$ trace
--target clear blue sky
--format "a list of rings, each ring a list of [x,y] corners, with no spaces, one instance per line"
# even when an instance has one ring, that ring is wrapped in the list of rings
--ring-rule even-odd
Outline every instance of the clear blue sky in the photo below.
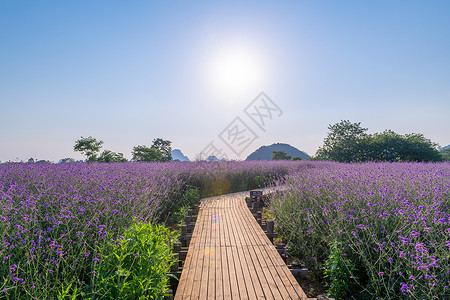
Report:
[[[321,146],[329,125],[344,119],[362,123],[371,133],[390,129],[400,133],[420,133],[443,146],[450,144],[450,1],[279,1],[136,1],[37,1],[5,0],[0,3],[0,161],[31,158],[55,160],[65,157],[82,158],[73,151],[73,142],[81,136],[92,136],[105,141],[104,148],[123,153],[130,159],[133,145],[149,145],[156,136],[171,140],[173,148],[179,148],[192,159],[212,140],[231,157],[237,158],[218,136],[237,116],[259,136],[241,154],[241,159],[260,146],[284,141],[312,155]],[[243,111],[262,90],[284,111],[281,116],[268,120],[265,132],[257,127]]]

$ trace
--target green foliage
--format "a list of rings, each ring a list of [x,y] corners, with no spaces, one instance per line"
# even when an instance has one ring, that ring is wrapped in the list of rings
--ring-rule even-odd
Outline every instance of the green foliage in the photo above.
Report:
[[[389,130],[371,135],[366,134],[367,128],[362,128],[359,123],[352,123],[346,120],[329,126],[330,131],[324,142],[323,147],[318,150],[314,159],[323,160],[329,160],[341,162],[383,161],[388,161],[392,162],[399,161],[440,161],[441,157],[437,149],[437,145],[424,137],[422,134],[411,134],[401,135]]]
[[[181,206],[191,207],[200,199],[199,190],[196,188],[191,188],[187,190],[183,196],[181,201]]]
[[[139,162],[150,162],[161,161],[162,157],[163,157],[161,152],[159,150],[142,145],[143,146],[137,146],[133,148],[132,155],[132,160]]]
[[[152,149],[156,149],[157,150],[162,154],[161,161],[170,161],[172,160],[171,151],[171,141],[167,140],[164,140],[160,138],[158,138],[153,140],[153,144],[151,147]]]
[[[163,162],[172,160],[171,151],[171,146],[170,148],[171,143],[170,141],[161,139],[162,138],[158,138],[153,141],[153,145],[150,147],[145,146],[145,145],[133,147],[132,156],[133,156],[132,160],[140,162],[154,162],[159,161]]]
[[[104,150],[99,156],[97,159],[98,162],[126,162],[127,160],[123,155],[123,153],[116,153],[109,150]]]
[[[257,186],[258,187],[264,187],[264,178],[263,176],[257,175],[255,178],[255,183]]]
[[[172,205],[171,210],[175,212],[174,213],[169,219],[169,224],[172,224],[181,222],[187,214],[188,210],[192,208],[196,202],[200,200],[200,194],[198,189],[196,188],[189,188],[184,194],[181,199],[181,200],[174,202],[173,207]]]
[[[417,134],[413,133],[414,134],[407,134],[402,137],[406,142],[406,151],[403,152],[400,158],[401,161],[440,161],[441,158],[437,149],[438,145],[430,140],[426,138],[421,134]]]
[[[291,160],[291,156],[289,155],[284,151],[273,151],[272,154],[272,160]]]
[[[80,152],[85,156],[88,161],[93,162],[91,161],[96,161],[96,156],[97,154],[100,150],[103,143],[103,141],[98,141],[94,138],[90,136],[86,138],[81,137],[80,139],[76,141],[74,147],[74,151],[76,151]]]
[[[61,291],[58,292],[58,300],[62,300],[69,299],[74,300],[78,298],[76,297],[80,295],[77,293],[77,289],[76,285],[73,289],[73,291],[71,288],[73,283],[70,283],[67,287],[67,288],[62,287]],[[69,293],[72,292],[72,294]]]
[[[105,244],[99,248],[100,258],[95,267],[95,273],[92,285],[92,291],[94,296],[102,299],[161,299],[169,287],[169,281],[170,269],[174,262],[172,251],[173,243],[177,238],[177,233],[172,232],[167,228],[162,225],[153,225],[150,223],[136,223],[134,226],[126,230],[123,237],[114,242],[110,242]]]
[[[450,161],[450,148],[445,148],[447,149],[443,149],[439,152],[441,156],[442,160],[446,161]]]
[[[346,253],[344,252],[344,248],[340,242],[335,241],[330,244],[330,253],[328,257],[323,266],[325,277],[328,281],[328,291],[329,295],[337,299],[347,299],[347,297],[351,291],[350,287],[353,283],[357,281],[357,277],[354,275],[357,270],[351,261],[346,257]]]
[[[323,160],[329,160],[343,162],[361,161],[364,160],[362,155],[368,136],[366,132],[367,128],[361,127],[360,123],[352,123],[348,120],[344,120],[328,127],[330,131],[324,141],[324,145],[320,148],[316,154],[316,158]]]

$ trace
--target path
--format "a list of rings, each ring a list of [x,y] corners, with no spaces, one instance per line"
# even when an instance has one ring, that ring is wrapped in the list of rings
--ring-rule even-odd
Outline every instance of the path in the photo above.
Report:
[[[285,264],[275,248],[256,221],[244,201],[249,192],[242,192],[215,197],[203,199],[200,208],[182,273],[174,300],[185,299],[308,299],[303,291]]]

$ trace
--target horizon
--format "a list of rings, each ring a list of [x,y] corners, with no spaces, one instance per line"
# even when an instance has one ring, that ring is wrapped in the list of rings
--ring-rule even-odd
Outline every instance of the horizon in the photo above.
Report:
[[[360,122],[371,134],[389,129],[401,134],[420,133],[443,148],[450,144],[450,84],[450,17],[450,2],[440,1],[431,4],[419,1],[376,2],[288,1],[279,2],[235,1],[220,3],[174,1],[169,3],[104,1],[59,2],[3,1],[0,5],[0,36],[4,42],[0,50],[0,162],[27,160],[32,157],[57,162],[63,158],[83,159],[82,154],[72,151],[76,139],[89,136],[105,141],[102,149],[122,153],[130,160],[133,146],[151,144],[154,138],[170,139],[173,149],[179,149],[192,160],[210,145],[230,159],[243,160],[258,148],[276,143],[286,143],[312,156],[323,143],[328,131],[328,125],[344,120]]]

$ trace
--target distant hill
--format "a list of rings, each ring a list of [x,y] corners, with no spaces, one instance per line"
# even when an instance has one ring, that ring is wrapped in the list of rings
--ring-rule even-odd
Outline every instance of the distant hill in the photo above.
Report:
[[[447,149],[449,149],[450,147],[450,145],[448,145],[446,146],[441,148],[440,150]]]
[[[216,162],[220,160],[215,156],[214,157],[213,155],[208,157],[204,160],[210,162]]]
[[[188,157],[183,154],[180,149],[175,149],[171,151],[172,158],[173,160],[186,161],[190,161]]]
[[[302,159],[308,159],[309,155],[306,153],[288,144],[278,143],[267,146],[263,146],[258,149],[247,157],[245,161],[256,160],[272,160],[272,152],[275,151],[282,151],[286,152],[286,154],[291,156],[292,158],[296,157],[300,157]]]
[[[212,155],[212,156],[207,157],[205,160],[205,161],[210,162],[226,161],[228,160],[224,158],[220,159],[217,157]]]

